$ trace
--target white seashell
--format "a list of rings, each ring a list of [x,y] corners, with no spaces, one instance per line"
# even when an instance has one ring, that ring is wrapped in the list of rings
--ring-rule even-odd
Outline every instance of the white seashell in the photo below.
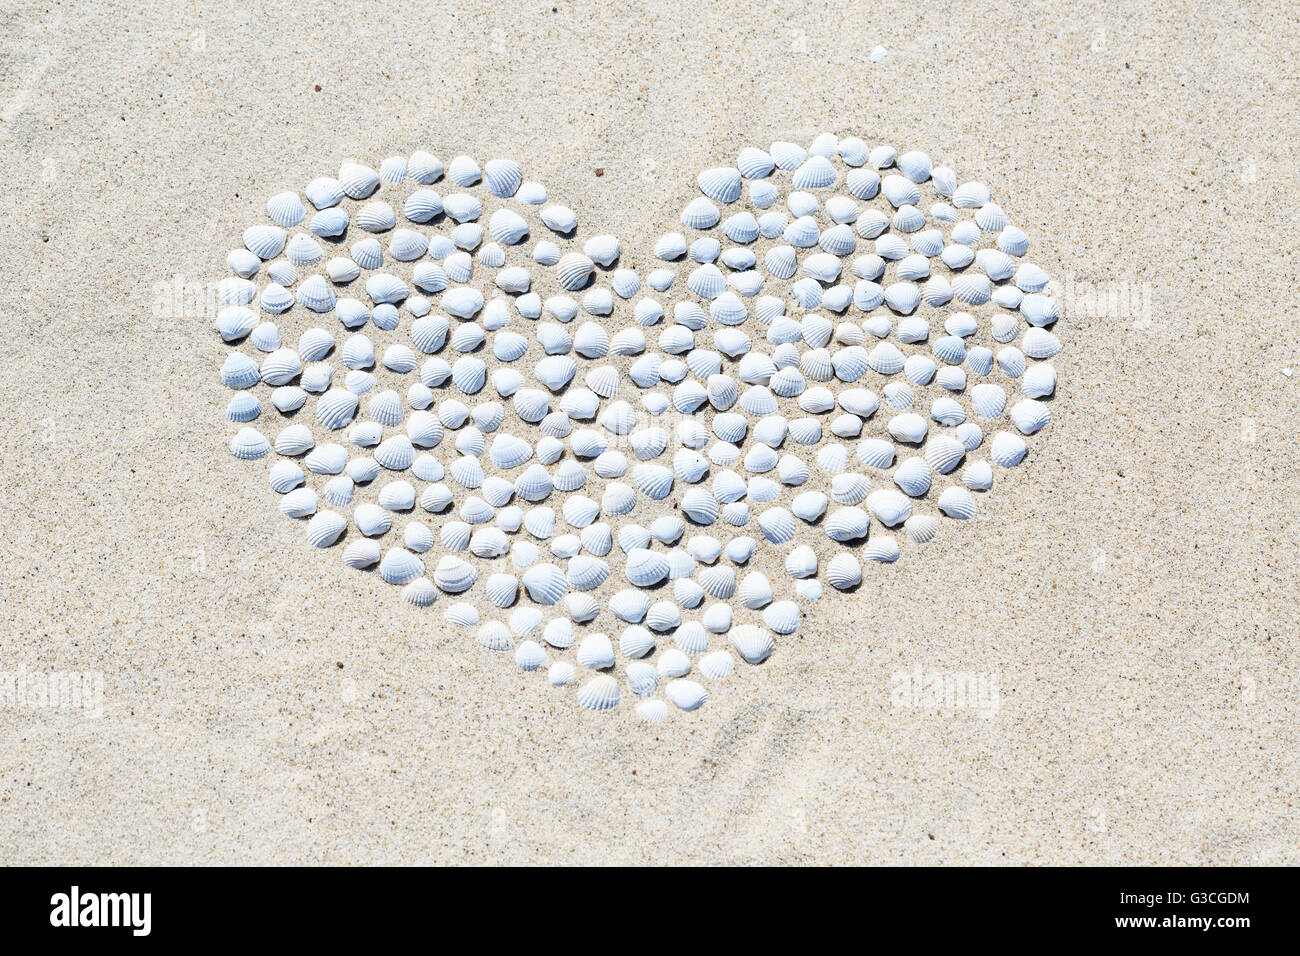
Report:
[[[746,147],[739,152],[736,165],[741,175],[748,179],[762,179],[770,175],[774,167],[773,159],[763,150],[753,147]]]
[[[308,540],[314,547],[323,548],[333,545],[343,533],[346,528],[346,521],[343,516],[334,511],[319,511],[306,525],[306,535]]]
[[[812,189],[828,187],[836,181],[837,175],[834,167],[826,157],[814,155],[808,159],[796,169],[792,178],[792,186],[796,189]]]
[[[857,445],[856,453],[859,460],[862,464],[870,467],[883,468],[891,467],[894,459],[895,450],[892,444],[882,439],[875,438],[864,440]]]
[[[980,345],[966,351],[966,367],[970,369],[972,375],[986,375],[993,370],[993,350]]]
[[[417,553],[423,553],[429,550],[435,542],[435,538],[431,529],[427,526],[417,521],[412,521],[405,526],[403,533],[403,540],[408,549]]]
[[[663,632],[677,628],[681,621],[680,610],[671,601],[661,601],[653,603],[649,608],[645,617],[645,625],[653,631]],[[689,653],[688,648],[682,648]]]
[[[666,579],[670,570],[668,560],[662,555],[644,548],[633,548],[628,554],[625,573],[629,582],[639,587],[650,587]]]
[[[795,170],[803,163],[807,156],[807,152],[801,147],[796,144],[788,142],[774,142],[769,149],[770,157],[777,167],[789,171]]]
[[[857,587],[862,582],[862,570],[858,559],[853,555],[845,552],[837,555],[829,562],[826,571],[826,577],[830,584],[838,590],[850,590]]]
[[[386,552],[379,565],[379,575],[387,583],[397,585],[406,584],[423,575],[424,568],[423,563],[419,557],[401,547],[393,547]]]
[[[924,449],[924,457],[929,466],[941,474],[949,474],[959,465],[966,452],[966,448],[962,443],[945,435],[937,435],[930,438]]]
[[[724,554],[733,562],[740,565],[746,564],[756,550],[757,542],[747,535],[731,539],[724,548]],[[723,567],[718,570],[729,573],[731,569]],[[718,593],[717,597],[730,596]],[[734,587],[734,576],[732,580]]]
[[[1042,328],[1034,327],[1026,330],[1022,338],[1022,343],[1024,354],[1035,359],[1050,359],[1060,352],[1062,346],[1056,336]]]
[[[529,635],[535,632],[543,617],[542,611],[536,607],[522,606],[513,611],[509,619],[509,626],[516,635],[523,636]]]
[[[931,177],[932,169],[932,163],[930,157],[922,151],[908,151],[897,158],[896,164],[900,171],[909,179],[915,183],[922,183]]]
[[[843,543],[860,539],[866,537],[869,528],[870,516],[859,507],[840,508],[833,512],[826,518],[824,528],[827,535],[832,540]]]
[[[930,465],[921,456],[913,456],[901,463],[894,473],[893,480],[904,493],[913,497],[923,496],[929,490],[932,478]]]
[[[344,475],[339,475],[326,483],[323,490],[323,496],[329,503],[342,507],[351,503],[354,493],[354,483],[350,476]]]
[[[937,505],[944,514],[952,518],[965,520],[974,516],[975,508],[973,499],[966,488],[954,486],[946,489],[938,498]]]
[[[901,314],[910,314],[919,305],[921,297],[920,291],[914,283],[903,281],[891,284],[884,289],[884,302],[893,310]]]
[[[887,426],[889,432],[896,440],[918,444],[924,440],[928,431],[928,425],[924,417],[914,413],[905,413],[892,417]]]
[[[601,499],[600,512],[609,516],[620,516],[632,510],[636,502],[635,490],[623,483],[613,482],[607,485]],[[566,502],[566,520],[567,518],[567,510],[569,502]],[[581,527],[583,525],[577,524],[575,526]]]
[[[742,580],[736,593],[737,598],[741,604],[752,610],[757,610],[764,607],[771,602],[773,594],[770,582],[766,576],[760,572],[751,572]]]
[[[913,205],[903,205],[891,219],[891,224],[897,232],[907,234],[916,233],[924,227],[926,221],[925,216]]]
[[[366,536],[380,536],[384,534],[392,527],[392,516],[390,512],[380,506],[370,503],[364,503],[357,506],[354,512],[353,519],[361,533]]]
[[[896,541],[892,537],[886,536],[873,537],[863,548],[863,555],[867,560],[882,563],[891,563],[899,559],[901,553]]]
[[[768,509],[758,516],[758,523],[761,531],[769,542],[775,544],[781,544],[787,542],[793,537],[794,529],[794,517],[788,510],[778,507]]]
[[[880,192],[896,209],[905,205],[917,206],[920,201],[920,193],[917,185],[905,176],[895,174],[884,177],[880,183]]]
[[[328,177],[322,177],[311,181],[303,191],[310,202],[318,209],[322,210],[335,205],[344,197],[344,191],[339,181]]]
[[[977,415],[985,419],[998,417],[1005,408],[1006,400],[1006,393],[1000,386],[989,383],[979,383],[971,391],[971,403]]]
[[[1024,435],[1034,435],[1050,422],[1050,411],[1047,405],[1034,399],[1026,399],[1019,402],[1011,408],[1009,415],[1013,423]]]
[[[544,649],[536,641],[525,640],[516,648],[515,657],[516,664],[524,671],[534,671],[547,663],[548,657]]]
[[[463,560],[453,555],[444,555],[440,560],[434,573],[433,580],[440,590],[449,593],[460,593],[469,589],[475,582],[477,578],[477,573],[474,568]]]
[[[561,569],[552,564],[536,564],[525,571],[522,577],[522,583],[531,600],[540,605],[555,606],[567,591],[567,577]]]
[[[577,697],[579,704],[586,709],[596,711],[603,711],[612,709],[618,705],[620,698],[620,693],[617,680],[609,675],[599,675],[586,683],[579,689]]]
[[[503,556],[509,551],[509,542],[504,532],[494,527],[483,527],[474,531],[469,543],[469,549],[471,553],[480,558],[494,558]],[[492,515],[489,505],[482,515],[474,516],[474,521],[462,508],[462,516],[474,523],[480,523],[484,520],[490,520]]]
[[[779,601],[771,604],[764,610],[762,615],[765,623],[771,630],[778,634],[790,634],[797,630],[799,616],[798,605],[790,601]]]
[[[344,389],[330,389],[319,398],[316,405],[316,414],[319,421],[328,429],[335,430],[345,427],[354,418],[358,405],[358,400],[356,395]]]
[[[688,490],[683,496],[680,507],[683,514],[694,523],[701,525],[709,525],[716,521],[719,515],[719,508],[718,503],[708,491],[699,487],[695,487]]]
[[[960,209],[979,208],[989,202],[990,196],[988,188],[982,183],[972,181],[961,185],[952,192],[952,199],[953,205]]]
[[[720,214],[718,208],[708,198],[701,196],[691,201],[683,210],[680,217],[682,224],[688,228],[699,230],[710,229],[720,221]]]
[[[785,562],[786,573],[795,578],[803,578],[815,576],[818,566],[817,556],[809,546],[800,546],[791,551],[786,557]]]
[[[428,578],[420,577],[407,584],[403,590],[402,597],[404,602],[417,607],[427,607],[433,604],[437,598],[437,591],[435,586]]]
[[[448,166],[446,171],[448,179],[460,186],[466,188],[473,186],[480,181],[482,174],[476,162],[468,156],[461,155],[454,158]]]
[[[305,477],[302,469],[294,462],[282,461],[273,466],[269,474],[269,482],[272,490],[280,494],[285,494],[302,483]]]
[[[911,516],[912,505],[909,499],[899,492],[892,489],[882,489],[870,494],[866,501],[866,505],[871,514],[883,524],[889,527],[893,527],[907,520]]]
[[[1056,373],[1054,367],[1049,363],[1035,363],[1027,369],[1022,378],[1022,391],[1031,398],[1043,398],[1053,394],[1056,386]]]
[[[554,686],[565,686],[571,681],[574,673],[574,669],[572,665],[564,661],[557,661],[551,665],[548,671],[548,681]]]
[[[501,159],[494,159],[487,162],[484,167],[483,180],[489,191],[494,195],[500,198],[508,198],[515,195],[522,183],[522,173],[518,164],[511,160]]]
[[[593,634],[584,639],[580,645],[576,654],[577,661],[581,666],[594,670],[602,670],[614,666],[615,661],[613,645],[608,637],[603,634]]]
[[[293,518],[305,518],[316,512],[318,499],[316,492],[309,488],[299,488],[288,491],[281,500],[279,510],[286,516]]]
[[[704,195],[718,202],[725,203],[735,202],[740,196],[742,187],[741,178],[742,173],[738,168],[720,168],[707,169],[700,173],[697,179],[697,185]]]
[[[510,606],[515,600],[518,588],[516,579],[511,575],[503,573],[492,574],[485,584],[485,592],[490,602],[498,607],[504,608]]]
[[[1034,293],[1041,292],[1050,283],[1050,277],[1043,269],[1031,263],[1023,263],[1017,269],[1014,279],[1016,287],[1026,293]]]
[[[981,428],[973,422],[966,422],[954,429],[954,436],[961,442],[968,452],[974,450],[979,447],[983,439],[983,434]]]
[[[584,287],[590,279],[595,267],[594,263],[588,256],[578,253],[569,253],[561,257],[556,266],[556,277],[561,287],[570,291],[575,291]]]
[[[814,216],[806,215],[797,218],[786,226],[782,234],[785,242],[794,247],[804,249],[817,245],[820,235],[820,230]]]
[[[845,504],[849,505],[858,504],[866,498],[870,487],[870,482],[865,476],[853,473],[843,473],[833,476],[831,484],[831,498],[840,504]]]
[[[680,709],[688,712],[696,710],[706,702],[708,697],[707,691],[698,682],[681,679],[677,679],[669,682],[665,688],[665,697]]]
[[[584,243],[583,252],[597,264],[608,267],[620,257],[620,244],[616,237],[609,235],[598,235]]]
[[[348,462],[348,451],[338,444],[324,444],[308,455],[304,462],[308,470],[315,474],[326,475],[339,474]],[[287,427],[280,437],[284,439],[283,444],[287,452],[300,453],[311,446],[312,440],[304,425]],[[301,429],[297,434],[289,434]]]
[[[742,625],[730,628],[728,639],[733,649],[749,664],[756,665],[763,663],[774,651],[774,642],[771,634],[751,625]]]
[[[1004,467],[1013,467],[1019,464],[1025,456],[1027,447],[1023,439],[1011,432],[999,432],[994,437],[991,443],[989,452],[990,458],[994,463]]]
[[[962,483],[971,490],[987,490],[992,487],[993,477],[991,465],[987,462],[976,462],[967,467],[962,474]]]
[[[913,515],[903,524],[910,539],[917,543],[924,543],[933,539],[937,533],[938,523],[934,517],[929,515]]]
[[[474,627],[479,623],[480,619],[479,613],[474,606],[466,603],[457,603],[448,607],[444,615],[449,622],[462,627]]]
[[[360,540],[348,544],[343,553],[343,561],[346,566],[356,569],[363,569],[371,567],[381,560],[381,548],[377,542],[370,540]]]
[[[261,414],[261,400],[254,395],[246,392],[237,392],[226,407],[226,418],[232,421],[251,421]]]
[[[608,578],[610,571],[608,564],[596,557],[582,554],[578,554],[569,561],[568,576],[569,585],[577,591],[589,591],[598,587]]]
[[[609,601],[610,611],[621,620],[633,624],[639,623],[645,616],[650,606],[650,598],[640,590],[626,589],[616,593]],[[634,627],[624,632],[622,643],[623,654],[638,658],[654,647],[654,639],[644,628]]]
[[[1002,349],[997,353],[996,360],[1001,371],[1010,378],[1017,379],[1024,373],[1026,366],[1025,355],[1017,348],[1009,346]]]

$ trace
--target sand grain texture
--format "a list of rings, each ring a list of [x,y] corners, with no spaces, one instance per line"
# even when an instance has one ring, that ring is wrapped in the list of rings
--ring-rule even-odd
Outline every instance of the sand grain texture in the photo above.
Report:
[[[194,4],[7,4],[0,14],[0,254],[10,427],[0,453],[7,503],[0,553],[0,669],[102,671],[104,716],[0,707],[0,848],[7,863],[752,862],[1297,863],[1296,532],[1296,355],[1297,16],[1272,4],[1236,4],[1208,20],[1197,3],[1061,3],[932,12],[915,5],[697,3],[674,11],[624,3],[449,4],[430,14],[345,3],[253,6],[198,19]],[[800,635],[760,670],[740,668],[703,710],[644,730],[630,712],[586,714],[444,625],[439,610],[403,607],[391,587],[308,551],[255,470],[229,457],[211,316],[155,314],[158,281],[210,281],[267,196],[358,160],[427,147],[442,157],[512,155],[584,220],[619,235],[638,267],[691,194],[696,171],[779,137],[807,140],[822,130],[929,150],[982,181],[1035,242],[1035,258],[1078,293],[1059,330],[1066,345],[1052,424],[1026,463],[980,500],[983,520],[871,573],[879,587],[812,605]],[[890,675],[919,667],[996,676],[1001,705],[993,716],[894,707]],[[1086,304],[1086,290],[1117,283],[1149,305],[1150,322]]]

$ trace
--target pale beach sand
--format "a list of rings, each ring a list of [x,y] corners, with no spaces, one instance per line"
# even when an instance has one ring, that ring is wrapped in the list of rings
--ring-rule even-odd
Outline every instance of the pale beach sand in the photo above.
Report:
[[[102,673],[103,714],[0,706],[0,857],[7,863],[1300,863],[1297,655],[1297,383],[1297,268],[1300,19],[1272,4],[1121,3],[955,4],[941,12],[913,4],[448,4],[417,10],[345,3],[266,5],[202,15],[192,3],[7,3],[0,13],[0,286],[11,422],[0,455],[7,504],[0,543],[0,671]],[[695,172],[782,137],[807,142],[822,130],[927,150],[992,190],[1034,241],[1037,261],[1068,283],[1054,420],[1027,462],[980,499],[982,519],[871,577],[879,586],[812,604],[801,633],[764,667],[737,673],[703,710],[644,729],[630,712],[585,714],[503,660],[488,660],[440,615],[400,605],[390,587],[307,551],[256,470],[231,458],[210,315],[155,316],[158,281],[209,282],[268,196],[357,160],[430,149],[439,155],[514,156],[559,199],[621,238],[640,266],[693,190]],[[896,707],[890,677],[917,670],[979,674],[998,688],[993,711]]]

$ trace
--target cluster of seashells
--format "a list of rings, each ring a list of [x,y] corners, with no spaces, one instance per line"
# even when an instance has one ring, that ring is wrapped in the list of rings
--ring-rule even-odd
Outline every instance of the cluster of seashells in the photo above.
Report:
[[[441,161],[426,152],[386,159],[376,169],[357,163],[267,200],[267,220],[249,227],[228,258],[215,329],[228,347],[219,377],[229,390],[230,450],[238,459],[270,459],[269,480],[283,514],[300,522],[311,547],[338,550],[346,566],[374,572],[415,606],[445,605],[445,619],[557,687],[574,686],[581,707],[607,711],[629,697],[645,721],[699,708],[736,662],[761,665],[800,624],[800,602],[862,586],[867,568],[896,561],[903,542],[929,543],[945,522],[970,519],[1000,470],[1017,466],[1050,418],[1059,313],[1044,270],[1026,259],[1030,242],[979,182],[963,182],[925,154],[823,134],[807,148],[786,141],[740,150],[733,165],[700,172],[697,195],[639,264],[607,233],[578,238],[579,218],[510,159]]]

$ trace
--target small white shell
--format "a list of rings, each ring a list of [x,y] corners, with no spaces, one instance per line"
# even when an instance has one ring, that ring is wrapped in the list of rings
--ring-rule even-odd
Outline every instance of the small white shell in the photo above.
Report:
[[[612,709],[618,705],[620,698],[619,686],[617,680],[611,676],[602,674],[595,677],[581,687],[577,695],[579,704],[586,709],[597,711],[602,711]]]
[[[873,536],[863,548],[863,555],[867,560],[882,563],[891,563],[897,560],[901,553],[896,541],[890,536]]]
[[[570,647],[575,639],[575,634],[572,621],[568,618],[560,617],[548,621],[543,632],[543,639],[552,646],[563,649]]]
[[[1026,399],[1019,402],[1011,408],[1009,415],[1013,423],[1024,435],[1034,435],[1050,422],[1050,411],[1047,405],[1034,399]]]
[[[515,656],[515,662],[523,671],[534,671],[547,663],[548,657],[546,651],[534,640],[525,640],[517,646]]]
[[[911,540],[918,543],[924,543],[933,539],[937,533],[939,523],[932,515],[914,515],[908,518],[904,525],[906,532]]]
[[[552,664],[548,672],[548,681],[554,686],[565,686],[571,681],[574,673],[574,669],[572,665],[565,661],[558,661]]]
[[[700,196],[690,202],[683,210],[680,217],[682,224],[688,228],[699,230],[710,229],[720,221],[720,214],[718,208],[706,197]]]
[[[439,561],[433,576],[434,583],[443,591],[447,593],[460,593],[469,589],[477,579],[477,573],[473,567],[463,560],[453,555],[444,555]]]
[[[695,711],[707,701],[708,695],[703,686],[694,681],[682,679],[676,679],[669,682],[665,688],[665,696],[682,711]]]
[[[866,505],[869,510],[880,522],[888,527],[893,527],[905,521],[910,517],[912,509],[911,503],[907,497],[898,491],[886,488],[871,493],[866,500]]]
[[[336,542],[346,529],[346,519],[336,512],[326,510],[318,512],[308,523],[306,529],[306,535],[308,540],[314,547],[321,548],[329,547]]]
[[[449,622],[462,627],[472,627],[477,625],[480,620],[479,612],[473,605],[461,602],[450,605],[444,615]]]
[[[952,486],[946,489],[939,497],[937,504],[940,510],[947,516],[958,519],[968,519],[974,516],[975,510],[974,500],[968,491],[963,487]]]
[[[381,555],[381,548],[377,542],[370,540],[359,540],[351,543],[346,546],[343,553],[343,561],[346,566],[356,569],[363,569],[371,567],[380,561]]]
[[[731,628],[728,634],[728,639],[733,649],[749,664],[758,665],[765,661],[773,652],[775,645],[771,634],[751,625],[740,625]]]
[[[776,633],[784,635],[793,633],[798,628],[799,614],[798,605],[791,601],[779,601],[771,604],[763,611],[763,619],[765,624]]]
[[[832,558],[826,569],[826,578],[832,586],[839,590],[849,590],[858,586],[862,580],[862,570],[857,558],[847,552],[843,552]]]
[[[601,670],[614,666],[615,658],[613,646],[609,638],[603,634],[592,634],[583,640],[579,646],[576,655],[576,659],[580,665],[592,670]]]
[[[722,680],[730,674],[735,664],[730,653],[724,650],[720,650],[701,657],[698,665],[700,672],[711,680]]]

